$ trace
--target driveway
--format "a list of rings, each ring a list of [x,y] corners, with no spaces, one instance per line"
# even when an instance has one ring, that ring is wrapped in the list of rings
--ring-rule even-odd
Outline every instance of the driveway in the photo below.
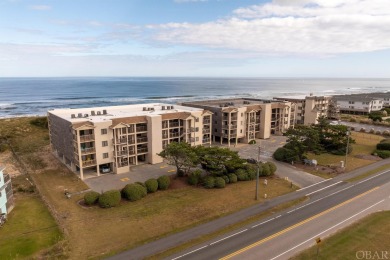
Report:
[[[260,161],[272,161],[277,167],[277,171],[276,173],[279,177],[286,178],[294,184],[302,188],[324,180],[324,179],[315,175],[310,174],[306,172],[299,170],[295,167],[286,163],[283,163],[273,160],[272,155],[276,149],[284,145],[286,141],[286,137],[282,136],[273,136],[269,139],[264,140],[262,139],[256,140],[256,145],[239,144],[235,147],[231,147],[232,150],[238,151],[239,155],[244,158],[252,158],[257,159],[258,153],[258,148],[260,144]]]
[[[121,174],[110,174],[102,175],[98,177],[93,177],[83,180],[93,191],[102,192],[113,189],[122,189],[126,184],[138,182],[144,182],[151,178],[157,178],[163,175],[172,175],[176,173],[176,168],[172,166],[165,163],[162,163],[153,165],[148,164],[133,166],[130,172]]]

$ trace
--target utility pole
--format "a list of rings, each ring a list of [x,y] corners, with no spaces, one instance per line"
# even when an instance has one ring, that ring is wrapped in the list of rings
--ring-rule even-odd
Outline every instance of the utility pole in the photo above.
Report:
[[[350,134],[349,128],[347,132],[346,131],[347,137],[347,144],[346,148],[345,161],[344,168],[346,168],[347,164],[347,157],[349,148]]]
[[[256,189],[255,200],[258,200],[258,196],[259,182],[259,176],[260,160],[260,152],[261,148],[259,144],[258,151],[257,166],[256,181]]]

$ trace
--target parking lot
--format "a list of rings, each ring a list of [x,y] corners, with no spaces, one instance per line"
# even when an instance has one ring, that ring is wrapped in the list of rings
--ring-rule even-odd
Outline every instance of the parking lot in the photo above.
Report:
[[[146,164],[131,167],[131,171],[123,174],[105,174],[98,177],[92,177],[85,180],[84,181],[91,189],[100,192],[106,191],[112,189],[122,189],[127,183],[144,182],[151,178],[157,178],[162,175],[174,175],[177,169],[173,166],[165,163],[155,164],[156,165]],[[269,139],[257,139],[255,144],[239,144],[230,146],[231,150],[237,151],[242,158],[253,158],[257,160],[259,146],[260,148],[260,161],[273,161],[272,156],[273,152],[279,147],[283,146],[286,141],[286,137],[282,136],[273,136]],[[277,174],[281,177],[285,178],[286,177],[295,184],[302,187],[310,185],[323,179],[321,178],[298,170],[293,166],[287,164],[274,161],[278,168]],[[217,142],[215,146],[228,147],[225,143],[221,145]]]

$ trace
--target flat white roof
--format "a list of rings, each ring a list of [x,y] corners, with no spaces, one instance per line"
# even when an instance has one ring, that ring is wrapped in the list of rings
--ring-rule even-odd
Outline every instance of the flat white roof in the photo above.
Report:
[[[158,115],[181,112],[201,112],[205,109],[168,104],[160,103],[149,103],[147,104],[137,104],[133,105],[113,106],[103,107],[81,108],[74,109],[69,108],[49,110],[48,112],[59,117],[71,122],[81,122],[87,119],[92,122],[100,122],[118,118],[141,116],[149,116]],[[155,110],[144,110],[144,108],[152,108]],[[106,110],[107,114],[103,114],[103,110]],[[96,115],[91,116],[93,110]],[[72,113],[76,117],[72,119]],[[78,117],[80,113],[83,117]]]

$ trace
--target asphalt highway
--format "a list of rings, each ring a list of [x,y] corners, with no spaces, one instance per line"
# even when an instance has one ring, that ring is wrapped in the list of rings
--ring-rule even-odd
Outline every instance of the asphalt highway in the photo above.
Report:
[[[333,213],[340,210],[343,212],[347,209],[346,205],[350,204],[356,206],[358,210],[370,205],[361,204],[361,205],[356,204],[361,198],[379,190],[380,187],[390,182],[390,171],[385,171],[354,183],[350,183],[334,179],[322,182],[318,184],[296,192],[295,194],[304,193],[311,199],[303,204],[291,209],[286,210],[259,222],[247,226],[225,235],[169,257],[169,259],[225,259],[235,258],[238,259],[272,259],[271,255],[278,256],[284,250],[289,249],[289,244],[280,247],[279,251],[272,249],[265,257],[264,249],[256,251],[256,247],[272,240],[280,245],[278,241],[278,237],[284,234],[288,235],[293,238],[298,237],[297,228],[326,215],[326,218],[330,219],[334,218]],[[390,191],[388,189],[383,192],[389,197]],[[345,212],[348,214],[353,212]],[[286,259],[282,257],[279,259]]]
[[[208,242],[189,249],[170,257],[169,259],[180,257],[180,259],[214,259],[225,256],[242,248],[260,239],[274,234],[309,217],[373,188],[381,185],[390,181],[390,173],[377,174],[373,177],[365,178],[368,180],[355,183],[348,183],[343,180],[351,178],[381,166],[389,164],[390,160],[383,160],[365,167],[360,168],[348,174],[343,174],[332,179],[323,180],[294,192],[269,200],[264,203],[259,203],[253,206],[184,231],[165,237],[141,246],[123,252],[108,258],[113,260],[130,259],[142,259],[179,245],[196,238],[219,230],[223,228],[241,221],[286,202],[307,196],[311,199],[303,204],[301,204],[294,209],[290,209],[265,219],[248,227],[227,234]],[[257,229],[255,225],[262,228]],[[221,242],[216,243],[219,239]]]

